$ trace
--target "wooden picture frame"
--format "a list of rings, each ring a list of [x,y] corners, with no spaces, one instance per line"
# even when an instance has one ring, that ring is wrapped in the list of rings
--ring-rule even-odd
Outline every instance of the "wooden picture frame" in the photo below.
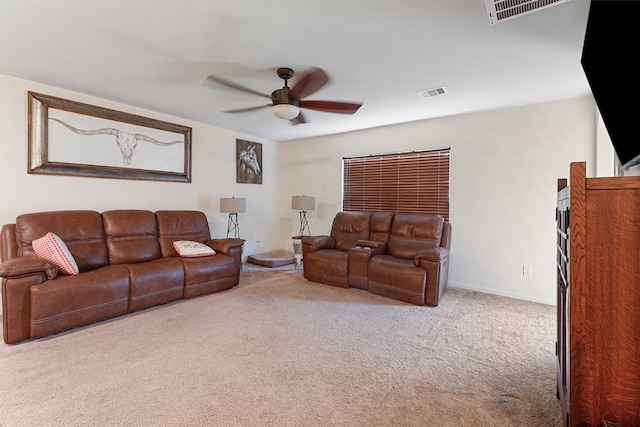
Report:
[[[262,184],[262,178],[263,174],[262,167],[262,144],[260,143],[237,139],[236,140],[236,183]]]
[[[192,128],[180,125],[28,91],[28,173],[140,180],[191,182],[191,142]]]

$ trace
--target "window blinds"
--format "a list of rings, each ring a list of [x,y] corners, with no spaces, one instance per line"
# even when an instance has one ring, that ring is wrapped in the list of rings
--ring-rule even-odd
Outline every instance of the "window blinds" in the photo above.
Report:
[[[343,158],[343,211],[381,211],[430,213],[442,215],[447,222],[449,218],[449,186],[450,148],[443,149]]]

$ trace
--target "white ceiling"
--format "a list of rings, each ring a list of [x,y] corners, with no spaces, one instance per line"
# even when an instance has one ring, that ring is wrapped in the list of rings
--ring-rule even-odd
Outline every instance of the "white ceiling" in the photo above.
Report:
[[[283,141],[476,111],[552,101],[591,93],[579,63],[590,1],[573,0],[490,26],[484,0],[225,0],[0,0],[0,74],[18,77],[276,141]],[[298,71],[314,65],[325,70],[331,79],[329,84],[306,99],[364,103],[354,116],[303,110],[309,123],[294,126],[273,116],[269,108],[240,114],[224,114],[224,110],[268,104],[266,98],[205,83],[206,76],[214,74],[266,94],[283,87],[275,69],[286,66]],[[416,92],[444,85],[449,93],[423,100]]]

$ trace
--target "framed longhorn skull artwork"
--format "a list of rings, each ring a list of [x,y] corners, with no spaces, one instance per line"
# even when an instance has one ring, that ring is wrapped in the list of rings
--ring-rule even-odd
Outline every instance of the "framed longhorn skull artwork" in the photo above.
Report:
[[[262,184],[262,145],[263,144],[244,140],[238,139],[236,141],[236,182],[239,183]]]
[[[89,177],[165,181],[191,182],[191,128],[184,126],[41,94],[28,92],[29,121],[28,140],[28,174],[72,175]]]

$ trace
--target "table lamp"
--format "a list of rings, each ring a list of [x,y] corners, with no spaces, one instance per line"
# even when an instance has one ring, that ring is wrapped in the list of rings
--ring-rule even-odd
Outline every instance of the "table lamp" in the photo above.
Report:
[[[304,236],[305,230],[308,236],[311,235],[308,222],[306,216],[307,211],[315,210],[316,206],[316,200],[315,196],[307,196],[304,195],[300,196],[292,196],[292,210],[300,210],[300,227],[299,231],[298,236]]]
[[[220,212],[229,214],[228,222],[227,237],[229,237],[230,233],[233,232],[235,238],[239,238],[239,227],[238,218],[237,214],[246,212],[246,198],[237,198],[233,197],[231,198],[220,198]]]

